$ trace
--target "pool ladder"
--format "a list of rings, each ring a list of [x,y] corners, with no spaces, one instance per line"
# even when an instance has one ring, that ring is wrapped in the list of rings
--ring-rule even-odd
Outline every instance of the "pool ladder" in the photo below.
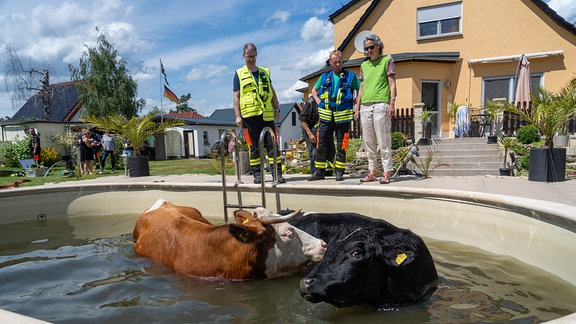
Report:
[[[260,160],[261,174],[261,193],[262,205],[244,205],[242,202],[242,194],[241,190],[237,189],[237,198],[238,203],[234,204],[228,203],[225,166],[225,154],[227,150],[225,146],[226,140],[229,136],[237,145],[238,141],[238,137],[232,129],[228,129],[223,132],[220,138],[219,151],[221,158],[224,214],[224,219],[225,223],[228,223],[228,209],[230,208],[245,209],[243,208],[252,209],[259,207],[266,207],[265,167],[268,164],[264,153],[264,141],[266,134],[270,134],[272,142],[276,143],[276,136],[272,128],[268,127],[265,127],[260,134],[259,141]],[[239,154],[234,154],[235,158],[234,157],[235,172],[237,180],[234,186],[238,188],[238,184],[242,184],[239,159]],[[273,179],[272,186],[275,187],[278,183],[279,176],[278,163],[274,163],[270,168]],[[274,161],[278,161],[278,151],[276,148],[273,152]],[[280,210],[280,200],[277,192],[276,194],[277,210]],[[236,153],[238,147],[236,144]]]

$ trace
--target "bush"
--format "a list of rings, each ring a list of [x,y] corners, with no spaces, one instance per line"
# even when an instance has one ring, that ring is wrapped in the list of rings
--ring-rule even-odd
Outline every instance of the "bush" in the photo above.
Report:
[[[405,146],[405,135],[401,132],[394,132],[391,134],[392,140],[392,145],[391,149],[394,150]]]
[[[520,159],[519,165],[519,169],[524,170],[528,170],[529,168],[529,154],[525,155],[523,155]]]
[[[6,165],[9,167],[20,167],[19,160],[23,159],[27,159],[31,158],[30,155],[30,151],[28,147],[29,137],[24,137],[23,139],[16,141],[10,142],[3,146],[2,150],[2,154],[6,161]]]
[[[348,146],[346,150],[346,160],[349,161],[353,161],[357,158],[356,157],[357,152],[361,146],[362,145],[363,145],[362,139],[356,138],[349,140]]]
[[[57,152],[53,149],[50,147],[41,150],[40,159],[41,164],[42,164],[47,167],[51,166],[55,163],[59,161],[59,157]]]
[[[518,131],[516,135],[517,140],[523,144],[531,144],[531,143],[540,141],[541,138],[537,128],[533,125],[525,125],[527,126],[522,126]]]

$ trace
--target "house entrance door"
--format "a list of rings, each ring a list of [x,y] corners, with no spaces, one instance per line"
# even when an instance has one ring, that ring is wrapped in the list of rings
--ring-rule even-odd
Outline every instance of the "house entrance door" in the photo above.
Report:
[[[185,130],[184,135],[185,156],[187,158],[195,158],[195,150],[194,131],[186,131]]]
[[[432,131],[432,138],[439,138],[440,134],[441,116],[439,106],[440,108],[440,81],[422,81],[421,88],[421,101],[425,106],[431,113]]]

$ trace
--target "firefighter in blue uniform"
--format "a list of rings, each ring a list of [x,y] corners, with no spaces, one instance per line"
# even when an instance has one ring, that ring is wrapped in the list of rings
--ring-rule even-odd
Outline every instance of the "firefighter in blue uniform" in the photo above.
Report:
[[[312,90],[312,95],[318,104],[318,110],[320,122],[318,129],[317,152],[315,164],[317,171],[306,180],[311,181],[324,179],[326,175],[326,170],[333,157],[335,151],[335,155],[334,172],[336,177],[336,181],[340,181],[344,180],[344,173],[346,166],[346,149],[348,145],[350,126],[354,116],[354,104],[356,91],[359,90],[360,82],[357,76],[351,71],[343,69],[343,65],[342,52],[333,50],[330,54],[329,63],[333,70],[323,73]],[[334,148],[334,133],[336,136],[336,148]]]

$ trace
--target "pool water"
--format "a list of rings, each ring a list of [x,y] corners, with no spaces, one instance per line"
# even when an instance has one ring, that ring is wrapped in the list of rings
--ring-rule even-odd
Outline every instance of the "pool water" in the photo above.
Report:
[[[429,301],[398,309],[378,310],[362,306],[339,309],[325,303],[312,304],[304,300],[298,293],[300,276],[271,280],[244,282],[233,282],[203,279],[175,273],[162,265],[136,256],[133,250],[132,228],[137,215],[101,215],[25,222],[0,225],[0,308],[55,323],[125,323],[129,322],[152,323],[241,323],[257,321],[263,323],[368,323],[381,322],[404,323],[444,323],[497,322],[534,323],[553,319],[576,312],[576,287],[554,276],[509,257],[490,254],[476,248],[455,243],[425,239],[435,260],[440,277],[440,287]]]

